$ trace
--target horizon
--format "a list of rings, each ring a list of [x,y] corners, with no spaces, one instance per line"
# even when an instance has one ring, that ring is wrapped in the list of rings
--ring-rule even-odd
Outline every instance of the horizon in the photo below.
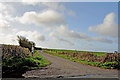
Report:
[[[42,47],[34,46],[38,48],[48,49],[52,49],[65,50],[69,50],[78,51],[82,51],[93,52],[97,52],[110,53],[114,53],[114,50],[113,52],[111,51],[106,52],[108,51],[98,51],[90,50],[86,50],[74,49],[62,48],[52,48],[46,47]],[[19,43],[18,45],[10,44],[0,44],[1,45],[8,45],[19,46]]]
[[[25,2],[7,2],[9,3],[3,2],[5,3],[0,3],[0,31],[0,44],[9,44],[18,45],[17,39],[17,35],[20,35],[25,37],[29,40],[35,42],[37,47],[46,47],[56,49],[69,49],[84,51],[103,52],[111,52],[118,51],[118,3],[116,2],[101,2],[103,3],[95,2],[84,2],[86,3],[80,2],[46,2],[48,3],[42,2],[37,2],[33,3]]]

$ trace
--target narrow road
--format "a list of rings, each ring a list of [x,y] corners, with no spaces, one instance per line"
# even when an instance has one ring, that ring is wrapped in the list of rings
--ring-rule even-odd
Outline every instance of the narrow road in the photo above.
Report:
[[[29,71],[22,75],[27,78],[29,77],[33,77],[46,78],[61,78],[65,77],[63,78],[69,78],[67,77],[72,78],[118,78],[118,72],[117,70],[113,70],[103,69],[97,67],[93,67],[88,65],[81,64],[74,62],[73,62],[69,60],[64,59],[59,57],[47,54],[40,51],[39,50],[40,55],[41,55],[46,59],[51,62],[51,65],[48,66],[37,70],[33,70]]]

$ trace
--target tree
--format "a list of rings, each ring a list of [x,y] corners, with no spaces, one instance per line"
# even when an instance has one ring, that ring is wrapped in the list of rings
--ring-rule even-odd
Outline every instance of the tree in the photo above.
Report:
[[[21,47],[23,47],[28,48],[31,52],[32,50],[32,44],[35,48],[35,43],[31,41],[30,41],[26,38],[22,36],[17,36],[18,38],[18,42]]]

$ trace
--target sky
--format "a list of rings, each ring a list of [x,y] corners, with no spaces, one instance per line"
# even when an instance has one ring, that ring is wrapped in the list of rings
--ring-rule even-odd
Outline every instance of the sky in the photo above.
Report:
[[[0,3],[0,44],[7,44],[18,45],[17,39],[17,35],[20,35],[25,37],[31,41],[35,42],[37,47],[49,48],[70,49],[85,51],[90,51],[109,52],[113,52],[118,50],[118,3],[116,2],[24,2],[24,0],[20,2],[8,2]]]

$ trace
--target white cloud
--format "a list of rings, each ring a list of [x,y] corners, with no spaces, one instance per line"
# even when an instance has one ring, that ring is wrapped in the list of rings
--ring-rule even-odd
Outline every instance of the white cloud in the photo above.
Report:
[[[89,31],[97,33],[104,36],[117,37],[118,37],[118,27],[114,20],[115,18],[115,14],[113,13],[111,13],[107,15],[104,20],[103,23],[93,27],[89,27],[88,31],[89,29]]]
[[[89,41],[95,41],[108,43],[112,43],[112,40],[109,40],[105,38],[99,37],[86,37],[86,39],[84,40]]]
[[[14,11],[15,11],[13,7],[10,5],[8,4],[10,3],[0,3],[0,44],[4,44],[2,43],[7,44],[13,44],[14,41],[14,44],[18,43],[13,40],[17,40],[16,39],[15,33],[16,35],[15,30],[16,29],[12,29],[14,28],[11,26],[10,20],[11,21],[14,19],[11,17]]]
[[[9,28],[10,26],[8,22],[4,20],[0,20],[0,30],[5,30]]]
[[[67,8],[62,4],[57,3],[59,2],[41,2],[38,0],[28,0],[30,1],[26,0],[22,0],[22,3],[26,5],[34,5],[32,6],[38,5],[47,7],[48,9],[61,10],[63,11]]]
[[[62,35],[67,36],[65,37],[77,38],[81,38],[88,37],[87,34],[81,32],[80,34],[72,30],[69,30],[67,25],[62,25],[55,30]]]
[[[9,30],[6,29],[3,31],[4,30],[0,31],[0,44],[18,44],[17,40],[17,36],[20,35],[25,37],[31,41],[35,42],[37,44],[41,41],[45,41],[45,37],[40,33],[36,31],[28,31],[30,30],[26,31],[21,31],[17,29],[10,27],[12,28],[7,29]]]
[[[12,15],[15,11],[15,9],[10,5],[6,3],[0,3],[0,27],[5,28],[7,28],[9,25],[9,21],[13,21],[14,19],[12,16]]]
[[[81,33],[83,32],[79,33],[72,30],[68,30],[68,26],[66,25],[62,25],[59,27],[57,27],[55,31],[51,33],[50,34],[50,35],[55,36],[61,36],[65,38],[68,38],[79,39],[87,41],[95,41],[99,42],[112,43],[112,41],[101,37],[91,37],[86,34],[87,33]]]
[[[47,10],[43,11],[39,13],[33,12],[35,11],[29,12],[23,13],[25,14],[21,17],[16,17],[16,20],[19,21],[24,24],[33,24],[41,26],[47,26],[48,27],[60,24],[64,24],[65,23],[64,18],[65,17],[61,14],[53,10]]]
[[[52,32],[48,35],[53,38],[53,40],[61,42],[61,41],[64,42],[65,42],[71,45],[73,45],[75,44],[70,41],[66,39],[64,39],[58,36],[55,32]]]
[[[20,35],[25,37],[29,39],[30,40],[32,40],[35,41],[33,40],[38,41],[45,41],[45,37],[41,34],[39,32],[35,31],[31,32],[33,31],[21,31],[16,34],[19,35]]]
[[[17,44],[16,31],[14,28],[12,28],[10,24],[7,24],[7,22],[4,23],[2,23],[3,24],[3,27],[2,28],[0,28],[0,44]],[[0,25],[1,25],[1,24]],[[1,26],[0,26],[1,27]]]
[[[0,43],[3,44],[3,43],[6,44],[17,44],[17,35],[20,34],[26,37],[29,37],[27,38],[36,42],[43,41],[45,40],[45,37],[41,34],[39,32],[35,31],[32,32],[31,30],[25,31],[23,31],[19,30],[18,26],[14,27],[15,26],[10,26],[12,25],[11,21],[14,21],[14,18],[12,17],[14,10],[13,6],[6,3],[0,3]]]
[[[71,45],[73,45],[75,44],[70,41],[69,40],[57,37],[54,36],[53,39],[56,41],[62,42],[60,41],[65,42]]]
[[[21,2],[24,4],[29,5],[36,5],[40,3],[39,0],[28,0],[30,1],[26,0],[22,0]]]
[[[41,2],[41,5],[46,6],[47,6],[48,9],[58,10],[62,11],[66,10],[66,7],[62,4],[55,2]]]
[[[13,6],[6,3],[0,3],[0,19],[2,14],[3,16],[4,14],[4,18],[12,15],[15,11],[15,10]]]
[[[4,44],[2,43],[7,44],[18,44],[17,41],[17,36],[19,35],[23,36],[36,43],[40,41],[45,41],[45,37],[40,33],[37,31],[28,31],[30,30],[26,31],[22,31],[12,27],[12,25],[11,27],[9,23],[8,25],[6,21],[2,22],[0,22],[0,44]]]
[[[0,44],[14,44],[18,43],[12,40],[16,40],[16,36],[15,36],[11,34],[6,34],[0,33]]]

